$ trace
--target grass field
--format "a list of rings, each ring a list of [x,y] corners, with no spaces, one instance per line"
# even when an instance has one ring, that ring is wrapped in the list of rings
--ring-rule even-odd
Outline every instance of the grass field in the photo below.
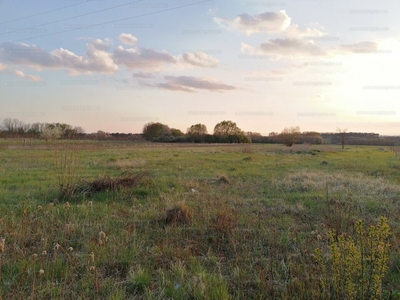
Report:
[[[400,299],[400,162],[389,147],[349,146],[342,150],[339,146],[325,145],[318,146],[296,145],[290,148],[278,145],[239,145],[166,144],[90,141],[59,141],[55,142],[7,140],[0,143],[0,299]]]

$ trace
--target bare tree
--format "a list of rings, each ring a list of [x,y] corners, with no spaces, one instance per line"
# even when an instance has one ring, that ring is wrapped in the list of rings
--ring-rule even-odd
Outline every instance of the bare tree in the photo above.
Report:
[[[347,128],[345,129],[337,128],[337,132],[339,133],[342,147],[343,150],[344,148],[346,138]]]

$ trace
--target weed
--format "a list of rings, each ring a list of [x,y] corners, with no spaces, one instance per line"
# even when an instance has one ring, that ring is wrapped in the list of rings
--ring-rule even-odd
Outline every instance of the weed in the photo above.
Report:
[[[190,211],[187,206],[183,203],[182,202],[171,208],[166,211],[165,224],[175,226],[180,225],[186,225],[190,222],[192,215]]]
[[[338,235],[331,231],[329,235],[329,256],[325,259],[322,251],[319,247],[315,251],[315,255],[320,275],[321,297],[328,299],[382,299],[382,282],[388,270],[388,260],[390,229],[386,218],[381,217],[377,225],[371,226],[366,231],[362,220],[357,221],[355,225],[355,238],[344,234]]]

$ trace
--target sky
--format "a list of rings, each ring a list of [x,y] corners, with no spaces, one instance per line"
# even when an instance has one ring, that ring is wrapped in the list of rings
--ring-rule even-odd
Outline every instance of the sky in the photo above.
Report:
[[[110,132],[140,133],[145,123],[159,122],[186,132],[187,128],[196,123],[206,124],[209,134],[218,122],[230,119],[242,129],[267,135],[271,132],[280,132],[286,127],[299,126],[301,131],[335,132],[338,128],[353,132],[374,132],[383,135],[400,135],[400,84],[398,74],[400,63],[400,2],[385,0],[293,0],[285,1],[237,0],[233,1],[169,0],[116,1],[96,0],[44,0],[40,1],[0,0],[0,122],[6,118],[16,118],[26,123],[43,122],[60,122],[83,127],[87,133],[101,131]]]

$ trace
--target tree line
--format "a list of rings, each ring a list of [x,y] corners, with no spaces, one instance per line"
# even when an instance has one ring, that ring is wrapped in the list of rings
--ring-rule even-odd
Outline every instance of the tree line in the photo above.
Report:
[[[284,128],[281,133],[271,132],[268,136],[264,136],[257,132],[246,132],[239,128],[235,122],[229,120],[225,120],[216,124],[213,130],[213,133],[209,133],[205,124],[198,123],[190,126],[185,133],[184,133],[177,129],[168,127],[168,125],[157,122],[158,123],[151,122],[144,125],[142,133],[143,137],[147,140],[157,142],[183,142],[206,143],[282,143],[288,146],[291,146],[296,143],[321,144],[324,142],[321,136],[318,132],[301,132],[299,127]]]
[[[72,139],[79,135],[83,135],[85,132],[83,128],[63,123],[44,123],[38,122],[30,124],[19,120],[15,118],[7,118],[3,120],[1,128],[1,137],[6,138],[20,137],[29,138],[40,138],[45,140],[66,139]]]
[[[244,131],[234,122],[230,120],[225,120],[216,124],[211,133],[209,133],[205,124],[198,123],[188,127],[185,133],[180,130],[159,122],[151,122],[144,125],[141,133],[137,134],[129,133],[110,133],[99,130],[95,133],[85,133],[85,130],[79,126],[74,126],[64,123],[44,123],[38,122],[30,124],[14,118],[5,118],[0,126],[0,137],[5,138],[38,138],[46,140],[67,139],[110,140],[145,141],[159,142],[224,143],[267,143],[282,144],[289,146],[296,144],[341,144],[343,148],[345,144],[350,145],[400,145],[400,136],[389,136],[383,137],[375,133],[361,133],[347,132],[347,130],[338,129],[336,133],[320,133],[313,131],[307,131],[301,132],[299,127],[286,127],[280,132],[271,132],[267,136],[262,135],[258,132]]]

